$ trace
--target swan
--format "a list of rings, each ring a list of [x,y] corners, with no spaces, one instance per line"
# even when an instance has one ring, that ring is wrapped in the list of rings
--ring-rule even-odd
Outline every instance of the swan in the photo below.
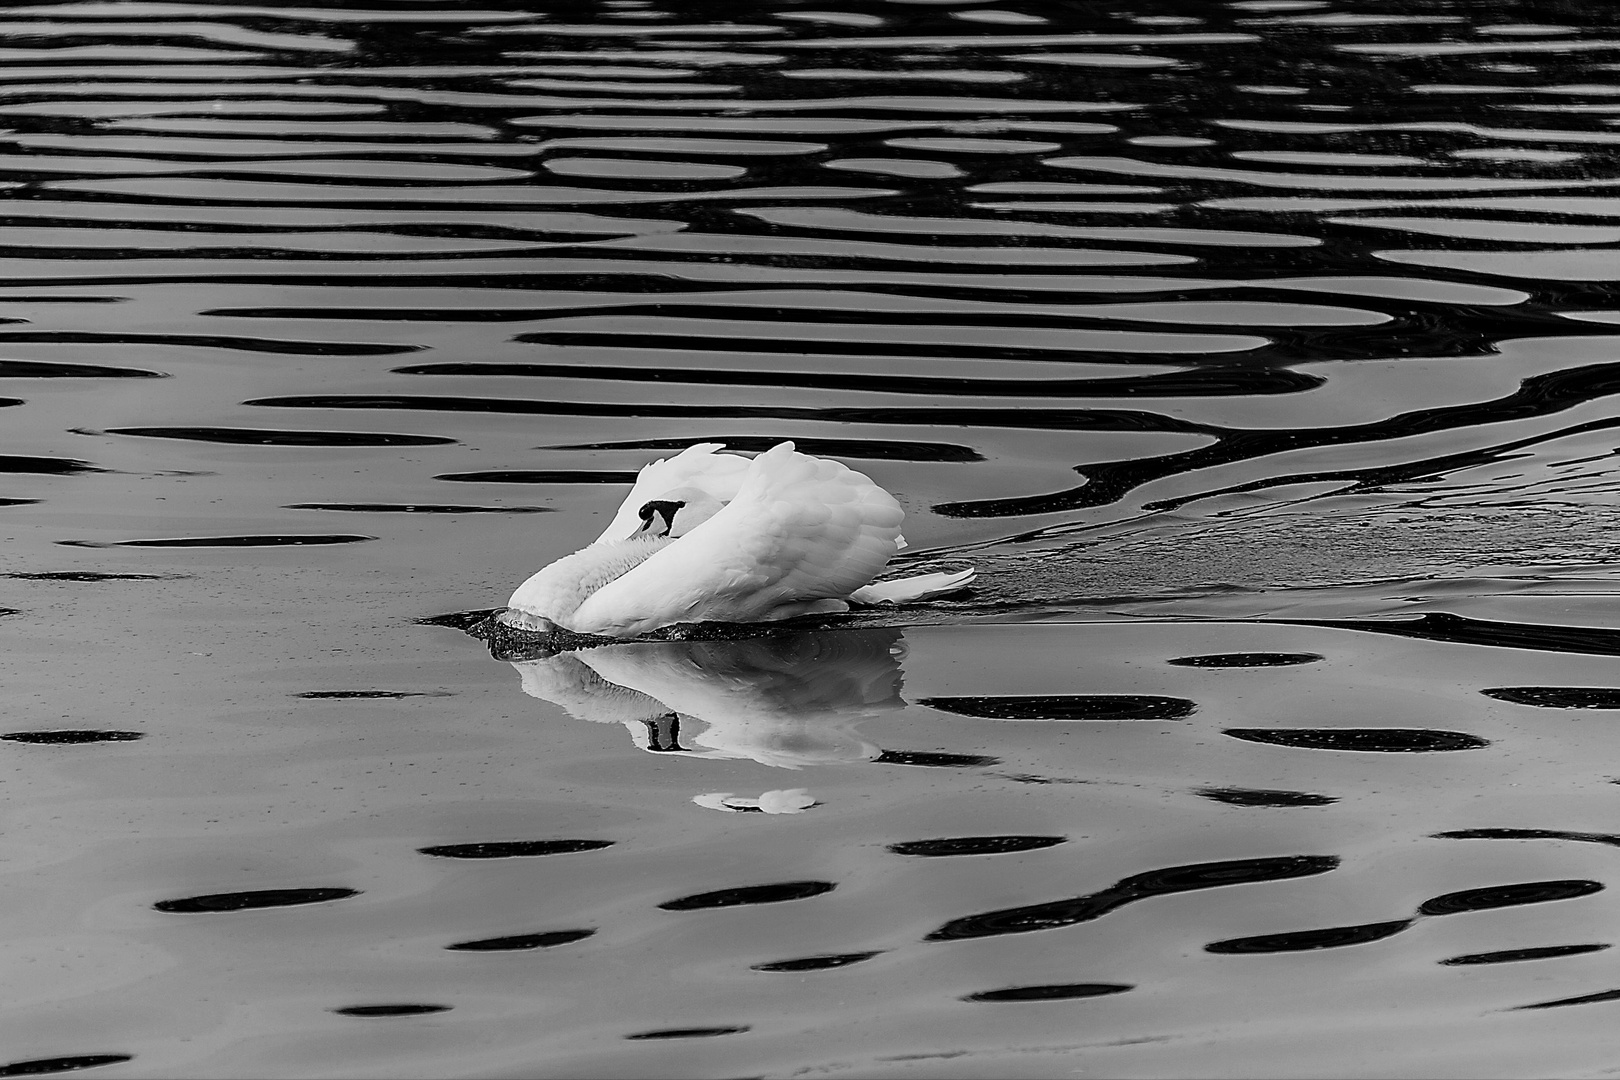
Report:
[[[496,622],[517,629],[546,632],[562,629],[578,634],[623,639],[685,622],[755,623],[848,610],[851,604],[919,601],[964,587],[976,572],[932,573],[872,584],[892,556],[906,545],[899,528],[905,514],[893,496],[864,475],[838,462],[797,452],[792,442],[781,442],[753,458],[723,453],[724,443],[700,443],[644,467],[611,523],[593,543],[544,567],[516,588]]]

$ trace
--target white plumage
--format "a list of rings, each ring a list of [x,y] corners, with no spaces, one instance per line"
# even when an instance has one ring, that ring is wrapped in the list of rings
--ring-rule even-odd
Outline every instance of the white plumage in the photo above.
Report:
[[[786,441],[751,459],[719,452],[723,444],[702,443],[645,467],[610,525],[594,543],[545,567],[518,587],[498,621],[520,628],[627,638],[676,623],[711,622],[751,623],[846,610],[850,603],[898,602],[925,598],[965,586],[975,572],[924,575],[875,585],[869,584],[905,542],[899,532],[904,512],[892,496],[865,476],[835,461],[799,453]]]

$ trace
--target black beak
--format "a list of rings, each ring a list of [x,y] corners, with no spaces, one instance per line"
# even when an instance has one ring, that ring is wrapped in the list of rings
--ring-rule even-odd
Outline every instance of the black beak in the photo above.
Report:
[[[652,520],[655,513],[664,519],[663,528],[654,534],[660,536],[668,536],[673,527],[673,520],[679,510],[687,504],[683,501],[653,500],[643,505],[637,514],[643,524],[640,531],[644,532],[652,527]]]

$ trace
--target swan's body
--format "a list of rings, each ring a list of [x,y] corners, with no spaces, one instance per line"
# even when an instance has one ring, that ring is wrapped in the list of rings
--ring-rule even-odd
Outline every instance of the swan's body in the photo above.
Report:
[[[633,489],[602,536],[582,550],[550,564],[517,587],[499,621],[521,628],[626,638],[678,623],[709,622],[749,623],[846,610],[849,604],[918,599],[965,586],[974,572],[926,575],[873,586],[870,582],[905,543],[899,531],[904,512],[892,496],[863,475],[835,461],[801,454],[785,441],[752,459],[717,452],[721,444],[698,444],[642,469]]]

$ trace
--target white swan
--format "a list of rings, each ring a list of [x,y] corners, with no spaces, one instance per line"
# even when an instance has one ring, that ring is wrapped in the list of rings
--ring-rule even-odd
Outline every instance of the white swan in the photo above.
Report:
[[[708,622],[752,623],[847,610],[849,605],[919,600],[958,589],[972,580],[975,571],[927,574],[876,584],[870,582],[905,543],[898,530],[904,513],[894,497],[863,475],[835,461],[799,453],[785,441],[751,459],[719,452],[724,444],[702,443],[645,467],[607,530],[592,544],[545,567],[516,588],[498,622],[522,629],[627,638],[679,623]]]

